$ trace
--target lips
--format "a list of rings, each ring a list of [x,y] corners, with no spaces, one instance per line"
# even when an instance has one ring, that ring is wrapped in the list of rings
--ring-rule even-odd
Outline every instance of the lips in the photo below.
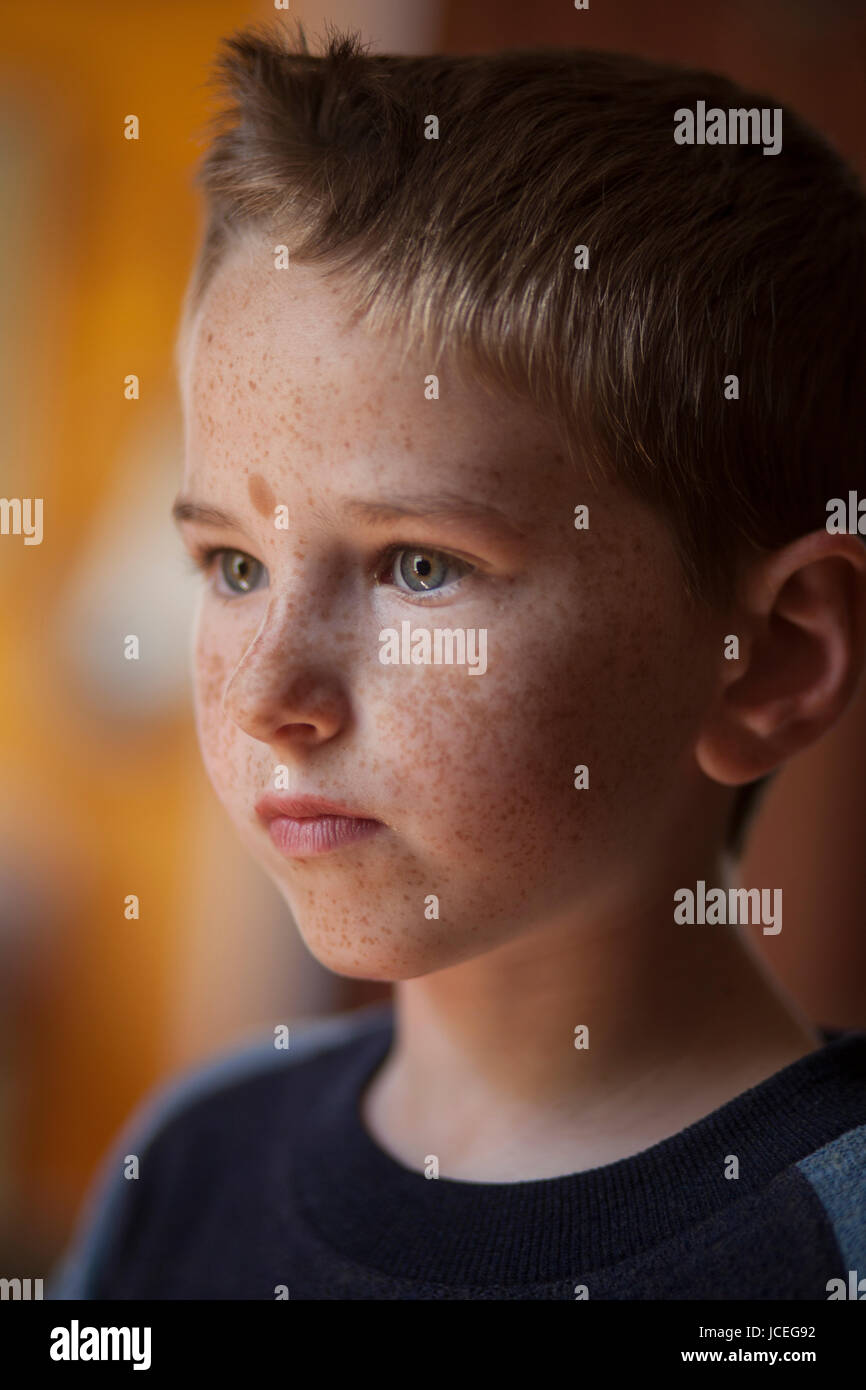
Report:
[[[270,792],[263,795],[256,803],[256,812],[266,822],[278,817],[287,817],[295,819],[318,818],[324,816],[336,816],[354,819],[377,819],[365,816],[360,810],[329,799],[310,795],[301,795],[291,796]]]
[[[329,799],[310,795],[291,796],[268,792],[257,801],[255,811],[267,828],[272,842],[279,851],[289,857],[304,858],[325,853],[372,837],[385,828],[380,820],[359,814],[357,809]]]

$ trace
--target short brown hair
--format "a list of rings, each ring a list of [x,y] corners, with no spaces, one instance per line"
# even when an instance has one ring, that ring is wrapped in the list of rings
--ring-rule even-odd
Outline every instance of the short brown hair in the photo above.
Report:
[[[185,323],[199,304],[232,239],[250,229],[284,242],[296,260],[347,272],[356,314],[373,330],[401,334],[407,346],[423,344],[432,364],[456,349],[481,381],[527,398],[559,429],[568,456],[621,482],[669,518],[681,558],[686,593],[698,603],[730,599],[739,556],[773,548],[825,524],[827,500],[862,484],[866,469],[866,199],[854,174],[820,134],[783,106],[783,148],[774,155],[750,144],[684,145],[674,141],[675,112],[686,107],[777,108],[779,103],[719,75],[614,53],[565,49],[512,51],[476,56],[402,56],[367,52],[358,35],[330,31],[321,57],[310,54],[304,33],[275,20],[235,32],[223,41],[214,74],[222,99],[196,179],[206,196],[207,220],[185,307]],[[755,785],[742,789],[733,820],[740,834]],[[575,268],[575,246],[588,247],[589,268]],[[726,399],[725,378],[738,377],[739,398]],[[438,138],[424,138],[431,118],[438,117]]]

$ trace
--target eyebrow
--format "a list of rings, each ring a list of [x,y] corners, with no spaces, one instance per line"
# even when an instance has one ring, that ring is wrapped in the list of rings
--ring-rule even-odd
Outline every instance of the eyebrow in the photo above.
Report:
[[[517,538],[524,539],[526,533],[500,509],[452,494],[438,494],[410,499],[396,498],[379,501],[354,499],[346,500],[346,510],[352,515],[372,523],[386,523],[406,517],[423,518],[441,522],[450,521],[467,521],[472,523],[493,526]]]
[[[463,521],[494,527],[515,538],[524,539],[526,534],[517,524],[497,508],[451,494],[438,494],[410,499],[396,498],[380,500],[347,499],[344,505],[346,512],[360,521],[384,524],[407,517],[422,518],[440,522]],[[176,523],[193,522],[220,527],[241,529],[242,523],[229,512],[180,495],[172,506],[172,518]]]
[[[231,514],[217,508],[199,502],[191,498],[179,496],[173,504],[171,515],[175,523],[191,521],[218,527],[233,528],[241,529],[241,524],[238,519]]]

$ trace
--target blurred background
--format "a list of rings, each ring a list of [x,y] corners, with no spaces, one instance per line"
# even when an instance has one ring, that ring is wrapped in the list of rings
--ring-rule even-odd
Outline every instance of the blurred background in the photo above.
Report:
[[[386,989],[333,977],[308,954],[279,896],[241,850],[197,759],[187,665],[194,586],[167,515],[180,477],[182,437],[172,358],[179,309],[201,226],[191,176],[210,99],[204,83],[219,39],[235,28],[274,16],[275,4],[216,0],[150,0],[146,7],[77,0],[74,6],[4,6],[0,60],[0,252],[2,495],[44,498],[43,544],[3,537],[0,717],[0,1274],[48,1275],[103,1151],[146,1090],[180,1070],[284,1021],[335,1011],[383,997]],[[858,0],[618,0],[577,10],[571,0],[341,0],[292,0],[315,52],[326,21],[357,29],[381,52],[468,52],[546,45],[616,49],[714,68],[791,104],[827,134],[862,175],[866,169],[866,7]],[[741,873],[742,883],[784,889],[784,932],[755,938],[757,947],[815,1022],[866,1028],[866,932],[861,905],[866,887],[866,696],[863,689],[841,725],[780,775],[767,794]],[[123,638],[133,632],[141,639],[141,660],[123,659]],[[142,124],[138,142],[123,139],[123,119],[134,112]],[[124,377],[139,374],[140,400],[124,399]],[[124,916],[128,894],[140,895],[140,917]]]

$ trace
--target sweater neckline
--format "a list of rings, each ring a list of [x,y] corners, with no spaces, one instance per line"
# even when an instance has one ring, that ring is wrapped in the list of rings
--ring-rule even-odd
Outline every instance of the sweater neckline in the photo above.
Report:
[[[313,1060],[320,1071],[304,1123],[296,1129],[296,1188],[301,1211],[328,1244],[346,1258],[399,1280],[462,1286],[508,1284],[544,1286],[630,1259],[737,1202],[745,1214],[784,1170],[866,1119],[866,1031],[820,1030],[825,1043],[683,1129],[640,1152],[605,1165],[555,1177],[503,1183],[425,1177],[385,1151],[365,1128],[359,1099],[390,1051],[395,1033],[391,1006],[372,1016],[352,1040],[339,1047],[339,1066],[332,1051]],[[738,1178],[730,1178],[731,1158],[737,1159]]]

